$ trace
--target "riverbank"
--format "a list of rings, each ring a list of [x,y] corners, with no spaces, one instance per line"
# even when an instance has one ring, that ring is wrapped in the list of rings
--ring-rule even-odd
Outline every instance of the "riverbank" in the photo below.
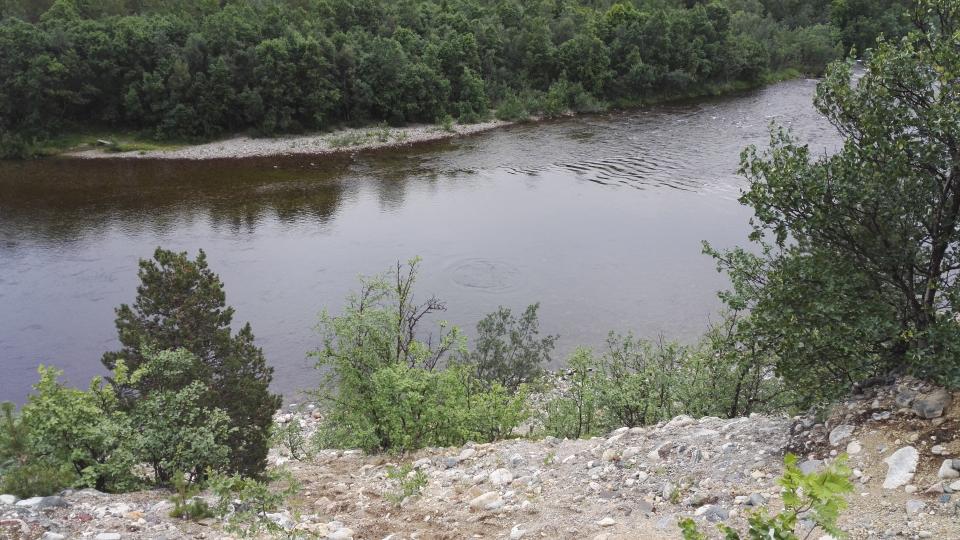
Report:
[[[238,136],[200,144],[178,143],[156,143],[129,136],[67,137],[68,144],[61,143],[48,148],[45,154],[84,159],[138,159],[203,160],[255,158],[261,157],[307,155],[320,156],[410,146],[467,136],[523,122],[539,122],[546,118],[536,115],[532,115],[518,121],[496,119],[473,124],[423,124],[400,127],[379,126],[339,129],[331,132],[267,137]],[[759,81],[751,83],[740,81],[701,87],[689,93],[620,104],[619,109],[637,109],[670,103],[679,103],[739,93],[803,77],[802,73],[794,69],[784,69],[767,74]],[[575,116],[577,112],[569,111],[566,116]]]
[[[241,136],[201,144],[167,148],[126,150],[107,144],[63,152],[61,156],[85,159],[142,159],[207,160],[299,155],[314,155],[319,156],[368,150],[400,147],[444,140],[470,135],[513,124],[499,119],[474,124],[430,125],[415,125],[395,128],[386,126],[362,128],[347,128],[328,133],[260,138]]]

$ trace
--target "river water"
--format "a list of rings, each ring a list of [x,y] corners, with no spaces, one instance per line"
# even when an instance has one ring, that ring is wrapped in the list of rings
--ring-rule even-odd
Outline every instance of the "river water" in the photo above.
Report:
[[[361,274],[377,273],[413,256],[423,257],[419,295],[435,294],[448,303],[443,318],[470,331],[480,317],[502,305],[518,310],[538,300],[543,332],[560,335],[554,361],[559,362],[577,345],[601,347],[609,330],[693,342],[722,309],[715,292],[727,284],[710,259],[700,253],[702,239],[722,248],[745,243],[751,212],[735,201],[744,182],[736,173],[740,151],[749,144],[766,145],[772,120],[790,128],[817,152],[830,151],[840,143],[836,133],[811,105],[816,81],[798,79],[736,96],[630,112],[516,126],[454,141],[356,156],[213,161],[209,162],[48,160],[0,165],[0,400],[23,401],[36,377],[37,363],[60,365],[71,383],[81,385],[101,371],[101,353],[115,348],[114,307],[135,297],[137,261],[157,248],[207,252],[210,266],[225,282],[228,303],[236,308],[235,322],[249,321],[275,372],[275,388],[291,398],[320,379],[305,354],[319,343],[314,327],[321,308],[337,311]]]

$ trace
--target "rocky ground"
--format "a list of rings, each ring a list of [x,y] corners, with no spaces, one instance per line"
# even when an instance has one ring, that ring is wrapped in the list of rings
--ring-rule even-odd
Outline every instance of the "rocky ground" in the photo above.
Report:
[[[97,158],[199,160],[300,155],[322,155],[354,152],[373,149],[399,147],[469,135],[507,125],[511,122],[493,120],[475,124],[454,124],[447,130],[435,125],[422,125],[397,128],[382,128],[378,127],[341,129],[331,133],[263,138],[238,137],[169,150],[114,152],[105,147],[83,149],[65,153],[69,157],[92,159]]]
[[[822,422],[813,417],[692,418],[680,416],[667,423],[645,428],[621,428],[604,437],[587,440],[518,440],[423,450],[408,456],[365,455],[358,451],[324,450],[309,458],[295,459],[276,449],[270,461],[291,471],[302,486],[284,510],[268,517],[301,537],[374,539],[545,538],[652,539],[679,537],[677,519],[692,515],[710,533],[718,521],[742,527],[749,512],[763,504],[775,512],[781,505],[777,483],[785,450],[800,454],[803,469],[814,470],[841,453],[848,453],[856,489],[840,522],[851,538],[960,538],[960,458],[960,441],[957,436],[960,412],[949,393],[909,379],[897,384],[861,389],[853,398],[833,408]],[[113,496],[83,489],[58,496],[20,501],[0,496],[0,537],[19,539],[89,538],[99,540],[146,538],[229,538],[221,520],[212,518],[194,522],[170,518],[170,492],[156,491]],[[405,463],[424,473],[426,481],[419,494],[403,498],[401,481],[387,477],[392,467]],[[308,408],[303,412],[278,414],[278,421],[313,430],[316,421]]]

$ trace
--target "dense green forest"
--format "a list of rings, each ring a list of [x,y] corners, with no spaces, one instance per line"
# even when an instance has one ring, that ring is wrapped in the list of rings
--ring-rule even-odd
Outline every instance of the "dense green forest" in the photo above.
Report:
[[[788,69],[815,75],[851,47],[861,51],[879,34],[898,35],[907,24],[905,0],[637,0],[616,3],[606,0],[13,0],[0,0],[0,157],[30,156],[46,141],[67,131],[91,127],[131,131],[156,139],[199,140],[242,131],[264,134],[326,129],[342,124],[430,122],[454,117],[462,123],[481,121],[495,107],[501,119],[630,106],[659,100],[706,94],[760,83]]]

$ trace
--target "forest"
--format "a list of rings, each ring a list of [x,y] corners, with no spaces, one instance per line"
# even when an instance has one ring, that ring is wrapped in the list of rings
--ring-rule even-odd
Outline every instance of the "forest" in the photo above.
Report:
[[[852,51],[860,56],[878,36],[898,37],[909,25],[907,0],[590,0],[0,0],[0,158],[40,155],[46,142],[73,131],[93,128],[133,132],[155,140],[199,141],[241,132],[262,135],[323,130],[345,125],[481,121],[493,114],[506,120],[626,107],[733,90],[792,75],[820,75],[828,63]]]

